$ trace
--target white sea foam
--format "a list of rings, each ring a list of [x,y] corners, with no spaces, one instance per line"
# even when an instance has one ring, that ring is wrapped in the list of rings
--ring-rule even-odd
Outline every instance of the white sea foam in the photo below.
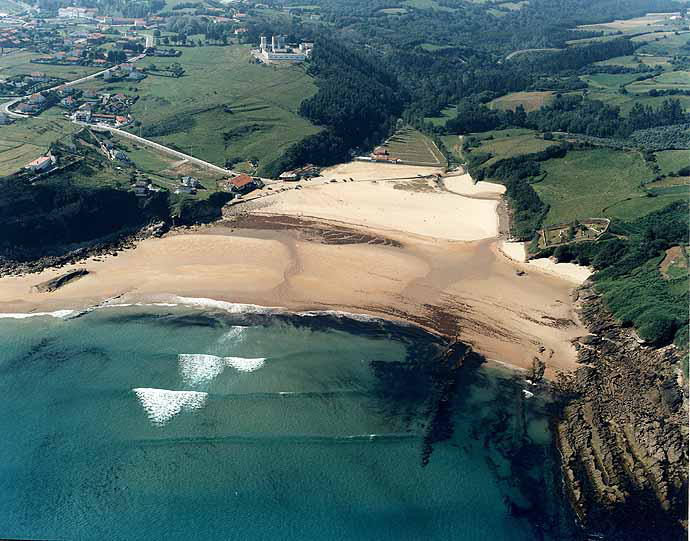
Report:
[[[247,327],[243,326],[233,326],[227,332],[222,335],[218,341],[219,344],[225,345],[229,342],[236,343],[241,341],[246,331]]]
[[[207,298],[200,298],[173,296],[171,300],[182,305],[203,308],[210,308],[222,310],[230,313],[237,314],[251,313],[268,314],[276,312],[284,311],[284,309],[279,307],[268,307],[252,304],[235,303]]]
[[[218,356],[202,354],[178,354],[179,373],[185,384],[193,386],[206,384],[210,382],[224,371],[226,364],[223,358]]]
[[[42,312],[20,313],[0,313],[0,318],[21,319],[32,318],[30,317],[46,316],[58,318],[64,318],[69,316],[75,313],[75,310],[59,310],[51,312]]]
[[[230,357],[225,357],[224,359],[227,365],[234,368],[238,371],[243,372],[252,372],[257,370],[264,366],[265,362],[265,358],[252,358]]]
[[[163,426],[179,413],[183,411],[193,411],[204,407],[208,398],[208,394],[204,392],[188,391],[179,391],[151,388],[136,388],[132,390],[135,393],[152,424],[159,426]]]
[[[252,372],[257,370],[264,366],[266,358],[222,357],[205,354],[178,354],[179,373],[184,383],[191,386],[203,385],[209,383],[218,376],[223,373],[226,368],[232,368],[240,372]]]

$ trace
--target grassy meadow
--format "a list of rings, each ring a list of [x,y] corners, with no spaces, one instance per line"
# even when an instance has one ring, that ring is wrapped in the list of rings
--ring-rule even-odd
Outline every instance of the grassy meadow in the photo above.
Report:
[[[570,151],[565,157],[549,160],[541,164],[543,170],[547,173],[545,179],[533,185],[541,199],[551,207],[544,221],[545,225],[592,218],[615,217],[629,219],[646,214],[654,209],[648,205],[651,198],[645,197],[640,185],[651,177],[652,173],[638,153],[606,149],[601,149]],[[620,207],[615,204],[632,198],[638,200],[635,204],[630,204]]]
[[[448,106],[441,110],[440,116],[432,117],[425,117],[425,120],[435,126],[443,126],[450,119],[454,118],[457,114],[457,106]]]
[[[636,81],[626,85],[627,92],[641,93],[645,93],[652,89],[661,90],[668,90],[672,89],[683,90],[690,90],[690,73],[685,71],[667,71],[655,77],[641,81]]]
[[[74,80],[95,73],[103,68],[76,66],[62,66],[31,63],[31,59],[47,56],[45,55],[21,50],[17,50],[8,54],[0,56],[0,77],[5,78],[16,75],[27,74],[34,72],[41,72],[51,76],[67,80]]]
[[[656,160],[662,174],[671,176],[683,168],[690,167],[690,150],[667,150],[655,153]]]
[[[536,91],[534,92],[517,92],[505,95],[495,99],[489,102],[488,107],[492,109],[505,110],[514,110],[521,104],[527,112],[534,111],[551,102],[553,98],[553,92],[547,91]]]
[[[133,108],[134,117],[141,122],[141,126],[131,128],[133,132],[221,166],[227,162],[244,162],[253,158],[260,167],[279,157],[290,145],[320,130],[298,115],[299,103],[317,91],[314,83],[301,66],[272,66],[258,65],[253,62],[247,46],[185,48],[182,57],[175,59],[146,58],[138,63],[143,68],[153,63],[160,67],[179,62],[185,70],[184,77],[178,78],[150,75],[139,83],[128,82],[108,83],[101,80],[84,83],[86,88],[106,87],[112,90],[140,94],[140,99]]]
[[[15,172],[29,162],[46,153],[51,143],[75,132],[79,127],[56,118],[52,119],[48,116],[43,116],[39,118],[22,119],[10,125],[4,125],[0,127],[0,176],[8,175]]]
[[[480,146],[474,150],[483,153],[488,153],[492,156],[484,165],[488,166],[498,161],[517,156],[539,152],[557,143],[557,142],[544,140],[542,136],[536,132],[532,130],[521,128],[513,128],[515,129],[496,130],[473,135],[477,137],[481,138]]]

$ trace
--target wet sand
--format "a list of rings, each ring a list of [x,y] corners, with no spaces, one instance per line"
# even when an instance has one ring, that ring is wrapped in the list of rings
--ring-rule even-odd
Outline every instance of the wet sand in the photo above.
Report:
[[[575,283],[535,268],[520,276],[516,273],[526,265],[502,255],[495,231],[488,239],[479,227],[473,240],[468,232],[477,229],[473,214],[464,212],[472,206],[491,209],[486,222],[496,224],[495,199],[481,200],[449,193],[412,191],[419,205],[405,207],[410,220],[375,216],[377,203],[362,211],[365,199],[348,199],[350,184],[331,185],[282,193],[274,198],[278,204],[244,214],[238,204],[226,221],[143,241],[135,249],[38,274],[0,277],[0,312],[26,312],[84,308],[120,295],[116,302],[174,302],[174,296],[205,298],[298,310],[334,310],[371,315],[415,323],[429,330],[466,342],[487,358],[529,369],[535,356],[547,362],[547,377],[575,368],[575,351],[569,340],[587,333],[576,321],[570,296]],[[87,268],[90,274],[51,293],[39,293],[31,287],[76,268]],[[332,197],[345,198],[336,222],[318,213],[323,207],[323,191],[338,186]],[[465,223],[451,215],[449,232],[463,227],[463,241],[441,232],[439,203],[446,212],[468,217]],[[353,209],[361,206],[350,224],[343,209]],[[389,187],[383,194],[401,192],[403,201],[408,191]],[[280,201],[293,192],[300,197]],[[315,194],[310,208],[309,193]]]

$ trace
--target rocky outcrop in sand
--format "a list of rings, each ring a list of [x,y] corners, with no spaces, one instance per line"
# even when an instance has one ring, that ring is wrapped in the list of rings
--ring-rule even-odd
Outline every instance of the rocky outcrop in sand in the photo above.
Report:
[[[667,540],[684,539],[687,534],[688,452],[688,422],[687,401],[678,382],[681,354],[674,346],[656,349],[641,346],[632,330],[619,328],[591,287],[579,289],[578,307],[582,318],[592,334],[579,339],[576,345],[582,367],[561,381],[562,388],[571,397],[564,405],[557,427],[556,436],[563,460],[564,477],[576,512],[588,531],[603,533],[606,539],[634,540]]]

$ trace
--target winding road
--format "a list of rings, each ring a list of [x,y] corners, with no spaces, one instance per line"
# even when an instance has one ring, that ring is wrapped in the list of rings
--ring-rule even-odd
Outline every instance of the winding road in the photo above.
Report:
[[[127,63],[133,63],[147,56],[143,53],[130,59],[125,63],[105,69],[84,77],[57,85],[43,90],[44,91],[50,91],[61,87],[77,85],[89,80],[95,79],[109,70]],[[14,98],[0,105],[0,112],[14,118],[28,118],[32,115],[27,115],[13,112],[9,110],[9,107],[22,100],[27,99],[31,96],[27,95]]]
[[[94,125],[73,121],[76,123],[85,126],[108,131],[138,143],[152,148],[158,151],[180,159],[185,160],[198,166],[223,175],[232,176],[238,175],[239,173],[219,166],[165,146],[156,142],[133,134],[121,129],[105,124],[100,124]],[[30,97],[29,95],[15,98],[0,105],[0,111],[11,117],[26,119],[32,116],[9,111],[9,107],[20,101]],[[94,79],[113,68],[111,67],[87,76],[52,87],[45,90],[54,90],[60,87],[77,85],[86,81]],[[147,55],[143,53],[128,60],[127,63],[133,63],[143,58]],[[146,41],[147,47],[152,46],[154,40],[153,36],[146,35]]]

